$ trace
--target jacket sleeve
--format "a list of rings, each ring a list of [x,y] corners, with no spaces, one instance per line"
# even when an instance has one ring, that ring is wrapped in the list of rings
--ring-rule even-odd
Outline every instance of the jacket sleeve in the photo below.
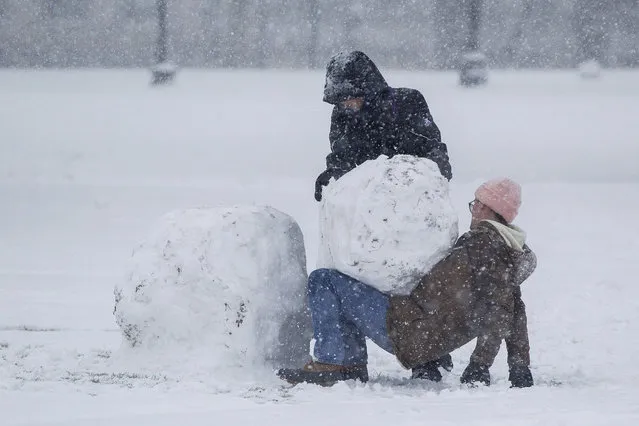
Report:
[[[530,348],[527,324],[527,319],[526,308],[522,298],[520,285],[532,274],[536,267],[537,263],[537,259],[535,254],[528,245],[524,245],[524,250],[517,259],[512,280],[513,285],[514,309],[512,327],[510,334],[505,338],[508,356],[508,362],[509,368],[525,366],[523,367],[529,367],[530,363]]]
[[[331,151],[326,158],[326,173],[338,180],[343,175],[354,168],[357,164],[354,147],[352,147],[346,135],[346,126],[344,118],[339,114],[338,109],[334,107],[331,118],[331,126],[329,134],[329,139]]]
[[[331,124],[329,134],[329,140],[331,149],[332,151],[337,141],[338,141],[345,135],[346,131],[346,123],[343,116],[338,111],[337,107],[334,107],[331,116]]]
[[[527,325],[527,317],[524,303],[521,296],[521,289],[517,287],[513,291],[514,301],[514,311],[512,327],[510,334],[506,338],[507,355],[508,365],[511,370],[514,367],[530,367],[530,348]]]
[[[441,142],[441,133],[430,112],[426,101],[421,93],[417,90],[413,90],[406,96],[406,101],[404,117],[404,123],[405,129],[403,137],[405,146],[402,153],[427,158],[435,162],[438,166],[442,175],[449,180],[452,178],[452,169],[450,163],[446,144]]]
[[[481,331],[478,336],[476,346],[471,356],[471,361],[482,366],[491,367],[501,346],[501,341],[511,333],[514,311],[513,287],[503,278],[503,272],[510,260],[506,258],[498,244],[491,241],[488,236],[479,234],[476,242],[471,242],[468,247],[469,257],[473,266],[475,280],[474,284],[478,290],[481,298],[485,303],[481,305],[482,309],[474,313],[480,326]]]
[[[499,351],[502,339],[503,338],[492,334],[487,334],[478,336],[476,346],[472,354],[471,355],[470,362],[485,367],[491,367]]]

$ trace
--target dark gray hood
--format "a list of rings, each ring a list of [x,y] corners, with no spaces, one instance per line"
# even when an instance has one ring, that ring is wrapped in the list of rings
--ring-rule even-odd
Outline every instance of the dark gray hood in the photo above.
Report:
[[[371,59],[362,52],[358,51],[351,52],[341,52],[332,57],[327,65],[326,78],[323,100],[330,104],[337,104],[347,99],[360,97],[373,98],[379,93],[387,89],[388,85],[378,68]]]

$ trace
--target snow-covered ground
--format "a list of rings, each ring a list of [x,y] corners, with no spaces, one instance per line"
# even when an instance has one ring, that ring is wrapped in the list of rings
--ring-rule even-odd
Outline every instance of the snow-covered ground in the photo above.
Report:
[[[113,286],[123,281],[124,267],[135,243],[145,236],[152,222],[168,211],[192,207],[266,203],[296,218],[304,234],[310,271],[316,265],[318,240],[318,205],[313,198],[313,184],[326,155],[330,107],[321,103],[322,72],[182,71],[173,87],[151,90],[147,71],[0,71],[0,425],[162,425],[256,424],[276,422],[281,425],[338,423],[375,425],[400,424],[533,425],[639,425],[639,241],[634,230],[639,211],[639,72],[604,71],[600,80],[581,80],[576,72],[492,72],[489,86],[470,91],[457,87],[455,74],[387,72],[390,85],[421,88],[449,146],[455,177],[451,187],[453,202],[460,215],[460,232],[468,227],[467,203],[481,179],[507,174],[523,182],[524,204],[517,223],[526,230],[539,259],[538,269],[522,289],[528,306],[535,388],[510,391],[503,352],[492,369],[493,387],[466,390],[457,383],[472,347],[465,347],[454,353],[455,368],[440,385],[411,381],[393,358],[372,348],[369,384],[340,384],[330,388],[284,386],[270,374],[261,381],[247,383],[227,375],[188,374],[189,365],[157,366],[149,355],[119,351],[121,337],[113,317]]]

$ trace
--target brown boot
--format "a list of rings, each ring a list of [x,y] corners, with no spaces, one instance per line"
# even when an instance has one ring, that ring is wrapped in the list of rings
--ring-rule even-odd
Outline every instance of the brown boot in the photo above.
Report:
[[[351,366],[346,366],[322,363],[314,361],[311,361],[303,367],[299,369],[281,369],[276,373],[280,378],[292,384],[309,383],[325,386],[331,386],[339,381],[354,380],[359,380],[364,383],[368,381],[368,373],[366,364]]]

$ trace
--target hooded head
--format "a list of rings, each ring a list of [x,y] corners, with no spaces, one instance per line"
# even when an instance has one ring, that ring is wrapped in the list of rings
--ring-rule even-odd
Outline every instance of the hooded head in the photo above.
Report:
[[[351,52],[341,52],[333,56],[330,60],[327,66],[326,77],[323,100],[330,104],[336,105],[346,100],[356,98],[372,98],[380,92],[388,88],[388,85],[377,67],[370,58],[360,51],[355,51]]]

